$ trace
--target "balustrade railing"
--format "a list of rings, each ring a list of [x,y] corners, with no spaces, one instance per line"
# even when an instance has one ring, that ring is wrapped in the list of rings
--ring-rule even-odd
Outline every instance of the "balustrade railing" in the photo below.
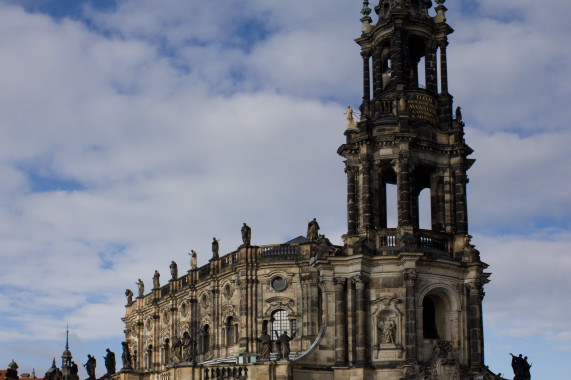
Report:
[[[203,369],[203,380],[248,380],[248,368],[245,366],[223,366],[221,367],[207,367]]]
[[[275,246],[261,247],[260,258],[268,260],[276,261],[281,260],[291,260],[296,258],[298,254],[299,249],[297,246],[289,245],[278,245],[280,246]]]

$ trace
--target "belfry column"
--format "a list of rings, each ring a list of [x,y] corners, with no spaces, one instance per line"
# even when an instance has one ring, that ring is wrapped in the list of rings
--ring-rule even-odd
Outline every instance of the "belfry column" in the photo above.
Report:
[[[406,296],[405,309],[406,325],[405,332],[406,336],[405,340],[406,344],[406,361],[417,361],[417,344],[416,321],[416,316],[415,283],[418,275],[416,269],[409,269],[411,268],[405,270],[403,274],[406,287]]]
[[[370,98],[370,56],[371,56],[369,51],[361,51],[361,55],[363,59],[363,103],[369,102]]]
[[[361,180],[361,189],[360,193],[361,203],[360,201],[362,223],[361,227],[365,229],[365,230],[371,227],[372,215],[371,195],[370,174],[371,165],[365,157],[361,161],[361,174],[360,172]]]
[[[356,321],[357,325],[356,338],[356,364],[360,366],[364,365],[367,360],[366,349],[367,345],[366,324],[366,283],[368,279],[365,275],[357,275],[351,279],[354,282],[356,291]]]
[[[458,170],[455,176],[455,190],[454,188],[456,203],[456,234],[468,234],[467,210],[466,193],[467,176],[464,171]]]
[[[440,65],[441,87],[441,94],[448,94],[448,86],[447,67],[447,63],[446,48],[449,43],[445,40],[439,42],[440,54]]]
[[[335,331],[336,335],[335,340],[335,351],[336,365],[341,366],[345,366],[348,360],[347,355],[346,323],[346,288],[347,278],[334,278],[335,294]]]
[[[437,92],[437,69],[436,52],[437,46],[436,42],[431,42],[429,46],[426,54],[425,63],[425,71],[426,89],[436,94]]]
[[[345,171],[347,174],[347,202],[348,224],[348,234],[355,234],[357,230],[357,220],[358,214],[357,210],[356,187],[356,173],[357,169],[353,167],[346,167]]]
[[[409,226],[412,224],[411,207],[412,190],[411,185],[412,180],[411,175],[410,152],[406,151],[401,151],[399,159],[397,174],[398,220],[398,227]]]
[[[480,279],[476,279],[476,280],[467,284],[467,286],[469,293],[469,325],[470,353],[470,366],[473,368],[477,368],[484,365],[483,329],[482,312],[482,301],[484,296],[483,285]]]

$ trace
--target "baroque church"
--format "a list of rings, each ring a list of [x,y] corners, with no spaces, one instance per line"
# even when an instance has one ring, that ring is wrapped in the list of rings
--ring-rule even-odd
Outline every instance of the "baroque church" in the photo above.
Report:
[[[220,254],[217,240],[212,241],[212,259],[199,268],[193,251],[190,271],[181,274],[173,261],[169,281],[161,285],[157,271],[149,292],[139,279],[137,296],[128,288],[121,370],[115,374],[115,357],[106,377],[121,380],[195,380],[226,379],[279,380],[302,379],[330,380],[349,379],[392,380],[440,379],[455,380],[500,379],[485,367],[482,316],[483,287],[490,277],[468,234],[467,195],[467,171],[475,161],[469,157],[473,150],[464,141],[464,124],[459,106],[454,110],[448,87],[446,50],[452,29],[446,22],[444,0],[437,0],[434,10],[431,0],[381,0],[371,9],[367,0],[363,1],[361,34],[355,41],[361,47],[363,93],[358,120],[353,119],[354,111],[348,106],[345,142],[336,151],[344,160],[347,183],[347,232],[342,236],[344,245],[333,245],[320,231],[315,219],[308,224],[307,235],[282,244],[259,246],[250,244],[250,228],[244,223],[242,230],[243,243],[236,251]],[[429,194],[431,229],[419,228],[419,195],[424,188]],[[386,218],[391,208],[397,209],[397,227],[389,228]],[[53,379],[75,380],[77,370],[67,373]],[[391,204],[388,186],[396,186],[396,205]],[[66,347],[65,372],[73,367]],[[375,24],[369,14],[377,14]]]
[[[490,276],[468,234],[466,172],[474,162],[471,148],[465,143],[462,118],[459,106],[454,113],[447,75],[447,36],[454,31],[446,22],[444,0],[437,1],[434,11],[430,0],[382,0],[371,10],[366,0],[362,7],[362,33],[355,41],[360,45],[363,65],[363,92],[359,121],[354,120],[352,108],[347,109],[346,142],[336,150],[344,159],[347,182],[347,229],[342,246],[334,245],[320,233],[316,219],[309,223],[307,236],[282,244],[260,246],[250,245],[250,229],[245,223],[242,229],[243,244],[235,251],[219,256],[218,243],[214,238],[210,263],[198,268],[194,251],[189,272],[179,275],[176,263],[171,262],[171,279],[162,286],[156,271],[152,290],[145,294],[143,281],[139,280],[138,298],[127,290],[122,380],[229,379],[395,379],[497,379],[485,366],[482,315],[483,286]],[[419,193],[425,188],[430,194],[431,229],[419,229]],[[387,186],[396,185],[398,222],[396,228],[387,227],[388,202]],[[374,11],[378,17],[375,25],[369,14]]]

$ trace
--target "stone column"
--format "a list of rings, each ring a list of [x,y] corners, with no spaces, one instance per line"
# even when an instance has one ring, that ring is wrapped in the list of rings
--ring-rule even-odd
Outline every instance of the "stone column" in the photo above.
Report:
[[[431,197],[431,227],[434,232],[444,232],[445,209],[444,178],[444,174],[442,170],[437,169],[431,176],[431,185],[430,189]]]
[[[344,171],[347,173],[347,204],[348,226],[348,234],[355,234],[357,230],[357,223],[358,213],[357,209],[356,188],[356,168],[347,166]]]
[[[373,52],[372,56],[373,70],[373,98],[378,99],[382,92],[382,67],[381,50],[377,48]]]
[[[399,160],[397,172],[397,187],[398,209],[398,226],[400,227],[412,225],[411,207],[412,187],[412,180],[410,158],[410,152],[406,151],[402,151],[399,155]]]
[[[445,40],[439,42],[440,54],[440,68],[441,90],[441,94],[447,94],[448,92],[447,64],[446,49],[448,42]]]
[[[417,358],[417,340],[416,317],[416,304],[415,283],[418,275],[416,269],[411,269],[409,268],[404,271],[403,275],[406,288],[405,316],[406,320],[405,332],[406,354],[405,360],[408,362],[416,362]]]
[[[404,64],[403,60],[405,53],[405,48],[403,40],[403,32],[404,34],[403,21],[401,20],[395,20],[395,27],[394,32],[392,36],[391,43],[391,67],[393,71],[392,75],[395,79],[396,83],[405,83],[404,72]]]
[[[247,342],[248,308],[248,279],[240,279],[238,283],[241,298],[240,299],[240,308],[239,306],[240,314],[240,324],[241,336],[239,340],[242,347],[242,345],[247,348]]]
[[[370,98],[370,56],[371,56],[369,51],[361,51],[361,55],[363,59],[363,103],[369,102]]]
[[[336,335],[335,340],[335,351],[336,365],[341,366],[345,366],[347,363],[347,353],[346,324],[346,285],[347,281],[346,278],[334,278],[335,294],[335,331]]]
[[[470,360],[470,366],[473,368],[478,368],[484,366],[484,345],[483,332],[482,309],[482,301],[484,296],[482,280],[477,279],[476,280],[467,284],[469,295],[469,338]]]
[[[468,232],[467,206],[466,199],[466,185],[468,181],[466,174],[463,170],[458,170],[455,175],[455,188],[454,188],[456,204],[455,210],[456,210],[455,216],[456,222],[456,234],[467,234]]]
[[[370,171],[371,165],[366,158],[361,158],[361,189],[360,194],[361,200],[360,204],[362,215],[361,214],[362,222],[361,228],[367,229],[371,227],[372,213],[371,195],[370,176]]]
[[[355,285],[356,293],[356,322],[357,326],[356,337],[356,362],[357,366],[363,366],[367,361],[367,332],[366,334],[367,325],[366,294],[366,285],[368,278],[363,275],[359,275],[352,278],[352,280]]]
[[[425,58],[425,71],[426,89],[436,94],[437,92],[437,68],[436,53],[437,45],[434,41],[429,44]]]

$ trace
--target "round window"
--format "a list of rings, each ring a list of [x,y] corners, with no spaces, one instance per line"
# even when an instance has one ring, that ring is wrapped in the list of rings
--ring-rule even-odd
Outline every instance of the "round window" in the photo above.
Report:
[[[271,280],[271,287],[276,291],[280,291],[278,292],[284,291],[287,287],[287,283],[285,279],[281,277],[276,277]]]

